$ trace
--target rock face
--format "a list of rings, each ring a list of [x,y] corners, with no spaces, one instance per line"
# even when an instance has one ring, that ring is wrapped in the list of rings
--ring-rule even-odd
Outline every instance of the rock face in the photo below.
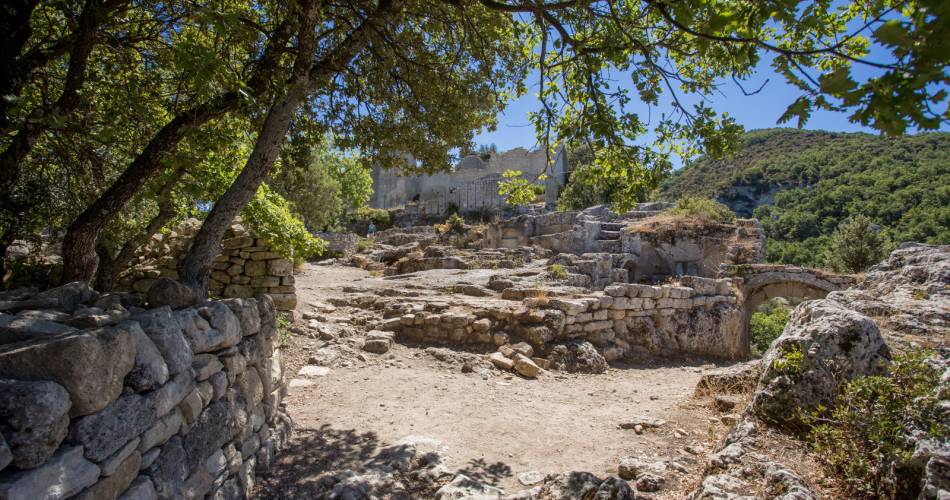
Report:
[[[279,357],[275,351],[276,313],[270,298],[210,302],[173,311],[169,305],[137,312],[133,318],[110,327],[44,335],[22,342],[0,346],[0,499],[110,499],[247,498],[253,488],[255,471],[267,469],[289,436],[290,422],[282,407],[284,389]],[[94,305],[75,301],[98,298],[96,294],[83,292],[84,287],[70,287],[73,296],[61,290],[52,295],[63,310],[26,310],[23,317],[64,325],[91,317],[99,306],[118,312],[124,298],[106,295]],[[50,298],[32,299],[33,290],[17,297],[17,302],[48,303]],[[195,357],[184,330],[192,342],[208,350]]]
[[[884,374],[890,358],[890,352],[876,325],[871,319],[832,300],[824,299],[804,303],[794,310],[782,335],[775,341],[763,360],[763,371],[752,402],[752,410],[765,421],[793,430],[801,425],[798,409],[809,412],[821,405],[828,407],[833,404],[840,381],[864,375]]]
[[[53,382],[21,381],[0,379],[0,432],[10,449],[13,465],[21,469],[29,469],[41,465],[51,457],[66,436],[68,430],[70,401],[68,392],[61,386]]]

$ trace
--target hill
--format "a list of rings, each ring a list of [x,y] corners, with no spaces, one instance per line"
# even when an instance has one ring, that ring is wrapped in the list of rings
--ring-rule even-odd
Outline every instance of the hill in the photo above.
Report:
[[[804,265],[820,266],[829,237],[841,221],[852,215],[863,214],[870,217],[892,244],[908,240],[942,245],[950,242],[950,133],[932,133],[895,137],[883,137],[859,133],[839,133],[790,129],[769,129],[748,132],[742,150],[734,157],[721,160],[702,159],[679,170],[661,186],[661,199],[674,200],[684,195],[712,197],[726,204],[741,216],[756,216],[761,220],[769,238],[767,257],[770,261]]]

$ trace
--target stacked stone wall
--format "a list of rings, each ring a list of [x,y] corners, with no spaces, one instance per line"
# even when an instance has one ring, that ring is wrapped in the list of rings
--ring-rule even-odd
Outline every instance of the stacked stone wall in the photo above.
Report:
[[[277,342],[276,311],[269,296],[205,302],[175,310],[167,306],[144,309],[134,302],[139,296],[120,293],[101,296],[78,282],[44,292],[17,291],[0,296],[0,499],[117,499],[134,500],[196,498],[232,499],[250,497],[257,473],[268,469],[291,430],[282,402],[285,393]]]
[[[276,253],[266,241],[257,236],[238,220],[229,227],[222,242],[222,253],[214,258],[208,289],[209,295],[226,298],[246,298],[259,297],[266,294],[271,296],[277,309],[283,311],[293,310],[297,303],[293,261]],[[146,293],[159,277],[178,279],[177,263],[185,256],[201,223],[196,219],[189,219],[167,234],[156,234],[148,244],[139,251],[133,265],[120,281],[124,289]]]
[[[551,296],[549,290],[526,288],[510,288],[502,291],[502,298],[521,302],[519,306],[485,307],[474,312],[449,310],[434,311],[419,307],[397,315],[389,311],[392,316],[379,329],[396,332],[398,339],[446,344],[476,344],[503,345],[510,342],[525,341],[541,352],[560,342],[577,339],[591,342],[609,359],[617,359],[639,352],[663,355],[695,355],[718,358],[738,359],[748,356],[748,340],[744,338],[743,317],[732,280],[690,277],[690,286],[625,284],[609,285],[602,291],[578,298]]]

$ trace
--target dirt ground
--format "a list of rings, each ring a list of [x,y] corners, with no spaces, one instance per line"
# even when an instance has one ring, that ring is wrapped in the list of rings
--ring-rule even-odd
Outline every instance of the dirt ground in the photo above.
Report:
[[[513,492],[528,488],[518,482],[518,475],[530,471],[546,473],[586,471],[599,475],[616,474],[621,457],[658,457],[674,461],[683,468],[668,475],[665,487],[652,498],[682,498],[696,486],[705,456],[728,429],[708,399],[691,395],[702,372],[714,365],[698,361],[614,365],[607,373],[590,375],[547,372],[534,381],[486,367],[463,374],[461,364],[443,354],[440,361],[422,346],[399,345],[382,355],[361,352],[298,330],[286,343],[283,352],[290,387],[286,405],[295,424],[295,435],[274,469],[261,480],[259,498],[312,498],[319,479],[340,470],[362,468],[381,447],[405,442],[442,454],[450,471],[456,471]],[[297,277],[298,311],[307,312],[311,304],[323,304],[346,286],[370,286],[381,279],[354,267],[307,265]],[[359,336],[362,321],[354,311],[339,308],[320,317],[323,323],[340,325],[341,335]],[[661,427],[644,429],[642,433],[620,427],[643,416],[666,420]]]

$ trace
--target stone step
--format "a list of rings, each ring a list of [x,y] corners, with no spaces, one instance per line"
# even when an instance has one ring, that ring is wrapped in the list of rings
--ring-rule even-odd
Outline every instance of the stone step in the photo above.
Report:
[[[621,240],[597,240],[600,247],[600,252],[607,253],[620,253],[621,247]]]
[[[602,229],[599,234],[598,239],[601,240],[618,240],[620,237],[620,231],[604,230]]]
[[[623,230],[624,224],[620,223],[608,223],[606,222],[601,224],[601,229],[608,231],[619,231]]]

